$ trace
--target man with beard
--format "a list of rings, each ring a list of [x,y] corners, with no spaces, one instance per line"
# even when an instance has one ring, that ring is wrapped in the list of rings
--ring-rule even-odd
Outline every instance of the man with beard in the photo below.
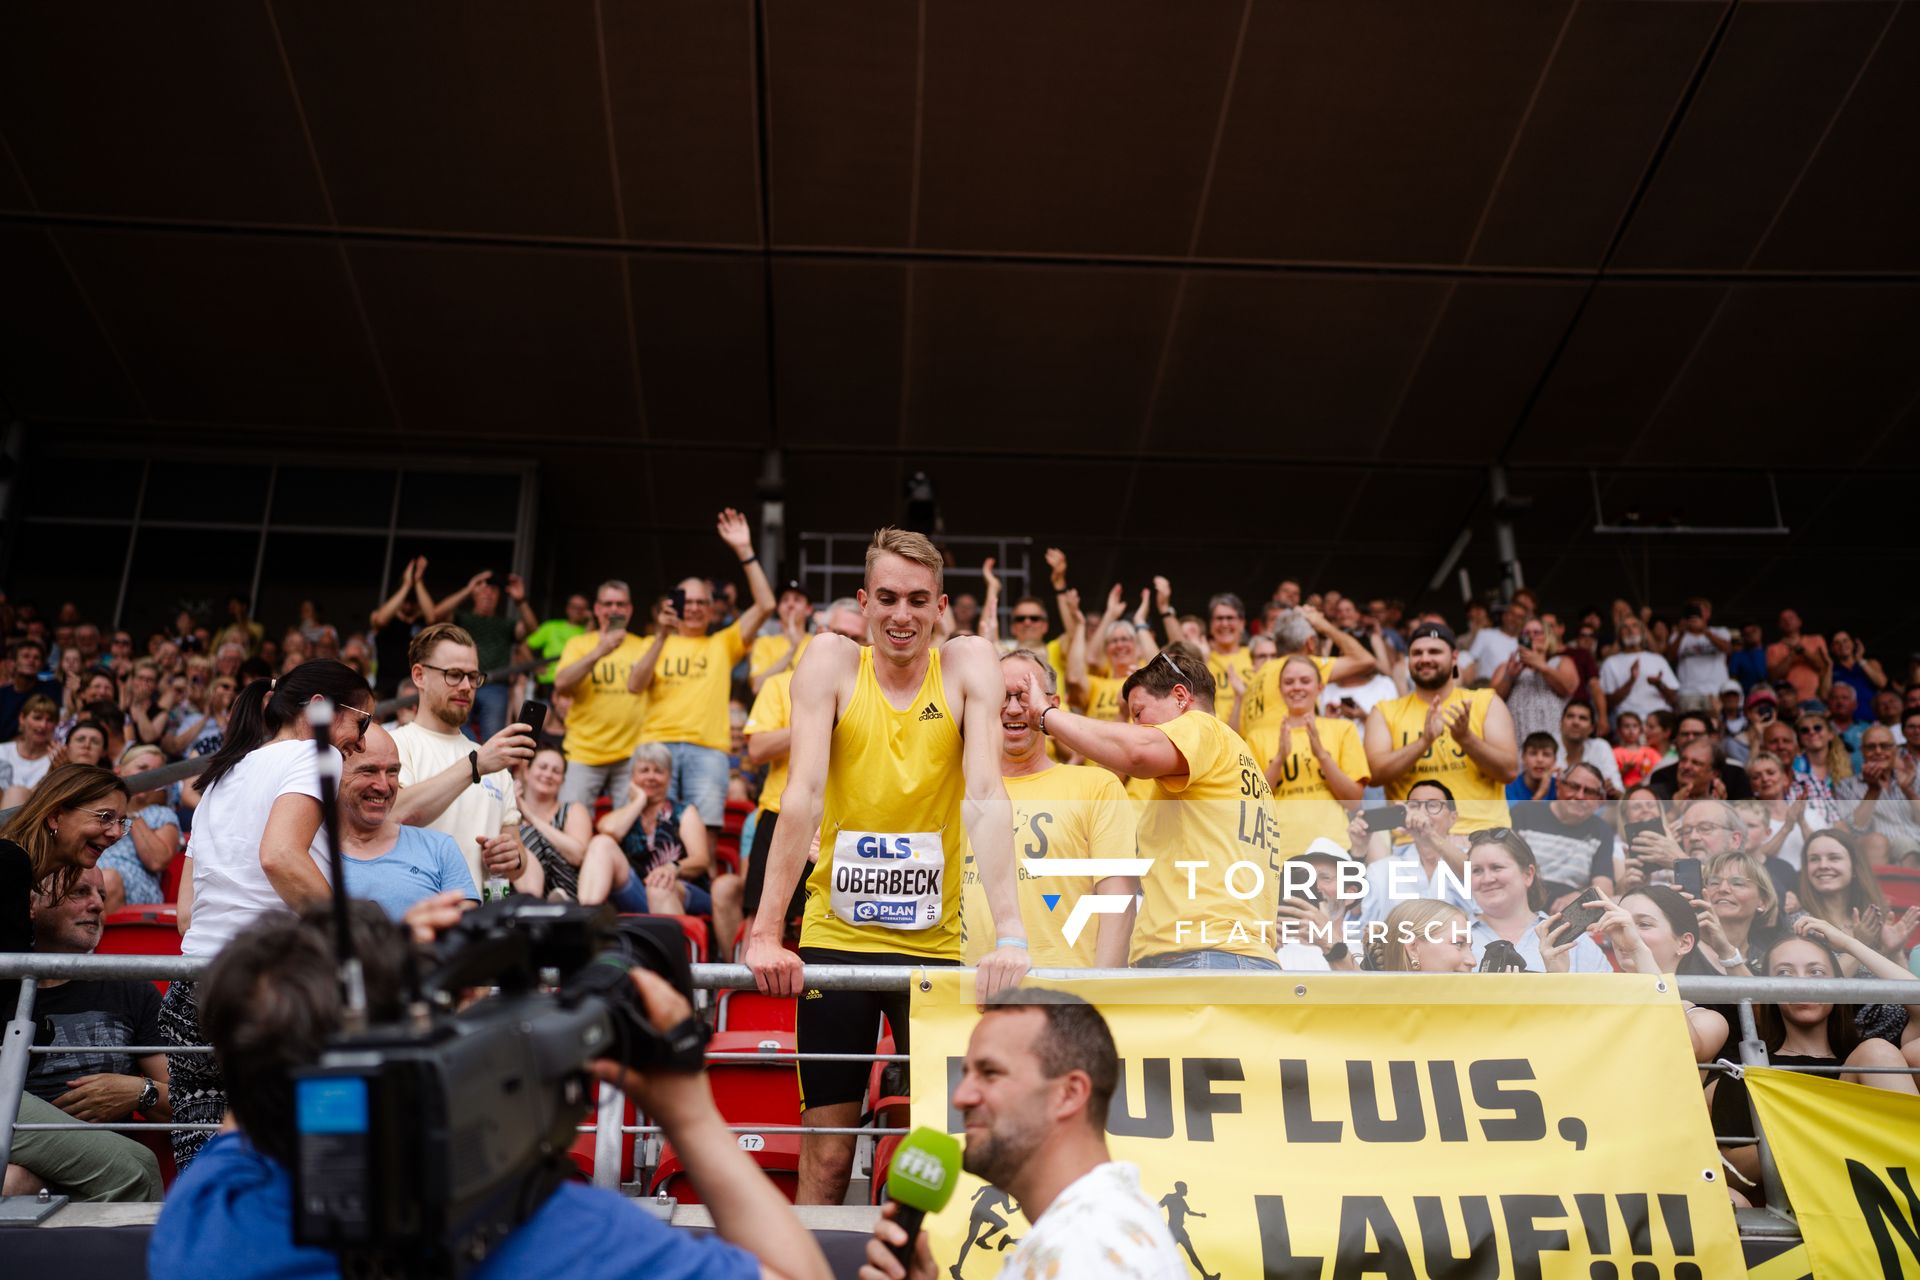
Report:
[[[1512,719],[1503,701],[1491,689],[1464,690],[1455,680],[1456,641],[1446,624],[1426,621],[1413,629],[1409,639],[1408,672],[1415,689],[1404,696],[1378,704],[1367,718],[1364,741],[1373,783],[1384,787],[1390,802],[1403,804],[1418,781],[1441,781],[1457,802],[1457,816],[1453,831],[1459,834],[1510,824],[1504,786],[1518,775],[1519,760]]]
[[[423,629],[410,643],[411,678],[421,693],[417,717],[391,734],[399,753],[401,795],[392,803],[393,816],[401,824],[429,828],[452,837],[467,863],[475,885],[484,887],[488,878],[506,878],[520,891],[539,894],[544,884],[537,861],[528,856],[518,837],[520,818],[510,766],[531,759],[537,747],[529,725],[510,723],[478,747],[460,732],[473,709],[475,696],[485,681],[472,637],[459,626],[442,622]]]
[[[1005,1261],[1002,1276],[1124,1276],[1144,1280],[1186,1280],[1187,1268],[1157,1207],[1141,1190],[1137,1166],[1111,1160],[1104,1137],[1108,1106],[1118,1081],[1118,1058],[1110,1030],[1096,1008],[1067,993],[1016,989],[992,998],[972,1034],[952,1103],[965,1123],[964,1169],[1011,1195],[1032,1226]],[[908,1240],[889,1204],[875,1226],[860,1280],[938,1280],[940,1272],[924,1233],[914,1243],[910,1269],[903,1267],[891,1251]]]

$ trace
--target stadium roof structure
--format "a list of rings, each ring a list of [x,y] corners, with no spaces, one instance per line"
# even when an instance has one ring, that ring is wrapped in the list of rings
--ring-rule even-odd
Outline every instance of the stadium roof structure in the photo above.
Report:
[[[16,0],[0,13],[0,409],[37,441],[80,438],[101,449],[290,448],[527,458],[541,467],[541,539],[597,573],[643,538],[663,569],[712,552],[710,507],[750,498],[770,447],[782,451],[789,529],[856,529],[895,517],[905,476],[926,469],[951,532],[1022,532],[1075,547],[1086,583],[1160,572],[1264,595],[1281,576],[1458,605],[1454,587],[1426,590],[1462,530],[1477,587],[1496,581],[1492,469],[1532,504],[1510,513],[1527,580],[1561,603],[1712,591],[1725,619],[1796,603],[1820,631],[1855,617],[1887,637],[1920,619],[1910,581],[1919,526],[1901,498],[1920,470],[1920,6],[1859,0],[1048,0],[552,0],[491,4],[215,0],[176,7]],[[1632,521],[1778,533],[1596,533]]]

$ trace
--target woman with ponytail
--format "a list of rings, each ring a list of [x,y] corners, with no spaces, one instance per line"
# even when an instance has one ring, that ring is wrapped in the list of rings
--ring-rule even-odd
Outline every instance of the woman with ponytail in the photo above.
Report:
[[[342,755],[359,752],[374,701],[364,678],[339,661],[317,660],[301,664],[276,680],[255,680],[236,695],[222,745],[197,781],[202,798],[195,812],[191,845],[192,915],[180,947],[183,955],[211,958],[235,935],[265,915],[324,902],[330,893],[319,786],[321,757],[327,758],[337,779]],[[175,1121],[182,1123],[218,1123],[226,1108],[225,1089],[211,1054],[169,1054]],[[193,983],[175,982],[162,1003],[161,1029],[169,1045],[204,1045]],[[317,750],[307,712],[314,701],[330,702],[335,709],[326,750]],[[176,1164],[183,1171],[210,1135],[207,1131],[176,1131],[171,1135]]]

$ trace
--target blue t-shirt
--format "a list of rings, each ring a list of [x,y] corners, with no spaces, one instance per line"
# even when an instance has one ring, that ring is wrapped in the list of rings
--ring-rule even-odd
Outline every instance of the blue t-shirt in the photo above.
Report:
[[[1531,783],[1522,774],[1506,785],[1505,794],[1509,805],[1532,801],[1534,797]],[[1550,782],[1546,791],[1540,799],[1544,801],[1556,798],[1557,782]]]
[[[149,1240],[147,1274],[155,1280],[297,1280],[339,1277],[338,1263],[330,1252],[292,1243],[292,1179],[277,1162],[257,1152],[239,1133],[216,1134],[171,1189]],[[473,1280],[504,1280],[533,1275],[565,1276],[570,1280],[613,1280],[618,1277],[646,1277],[650,1280],[755,1280],[762,1270],[753,1256],[723,1241],[674,1230],[610,1190],[564,1183],[530,1220],[517,1229],[471,1274]]]
[[[454,840],[442,832],[402,825],[393,849],[375,859],[344,858],[347,891],[350,897],[369,899],[379,904],[396,921],[413,905],[443,890],[458,889],[468,898],[478,900],[479,896],[469,869]]]

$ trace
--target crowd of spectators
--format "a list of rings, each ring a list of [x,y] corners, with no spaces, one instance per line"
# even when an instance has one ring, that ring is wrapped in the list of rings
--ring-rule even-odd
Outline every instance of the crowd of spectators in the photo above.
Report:
[[[1100,611],[1083,611],[1065,553],[1047,554],[1051,591],[1005,602],[990,560],[984,601],[956,600],[940,625],[1033,657],[1053,703],[1099,721],[1129,719],[1123,687],[1163,654],[1192,701],[1225,723],[1265,772],[1277,859],[1311,863],[1315,890],[1280,907],[1269,949],[1277,967],[1910,976],[1917,912],[1888,904],[1886,869],[1920,867],[1920,662],[1881,664],[1846,630],[1813,635],[1794,610],[1729,629],[1699,597],[1670,614],[1628,602],[1556,613],[1528,589],[1448,615],[1284,581],[1254,610],[1232,592],[1182,598],[1168,579],[1106,590]],[[345,762],[338,818],[355,891],[396,915],[440,889],[478,898],[485,887],[711,920],[710,948],[723,956],[745,932],[784,777],[790,679],[813,634],[863,635],[858,600],[815,601],[800,582],[769,583],[741,515],[724,512],[715,532],[742,565],[739,582],[692,576],[641,602],[619,579],[559,597],[553,618],[535,613],[525,581],[482,573],[436,599],[424,556],[407,562],[395,592],[349,622],[305,601],[284,628],[265,626],[236,595],[217,618],[184,611],[146,636],[102,628],[71,604],[0,603],[0,786],[14,815],[0,844],[0,872],[31,886],[32,903],[0,902],[0,951],[32,945],[13,915],[39,913],[41,944],[71,948],[117,908],[178,898],[183,929],[204,954],[290,894],[321,825],[302,701],[318,693],[341,708],[329,740]],[[1896,1005],[1840,1012],[1796,1004],[1765,1022],[1770,1050],[1840,1067],[1920,1061],[1920,1022]],[[148,1114],[216,1118],[221,1084],[187,1058],[109,1073],[159,1086]],[[174,984],[166,1010],[131,1009],[121,1043],[202,1043],[190,984]],[[1726,1011],[1693,1009],[1688,1020],[1700,1062],[1736,1056]],[[172,864],[187,853],[250,864],[204,891]],[[126,781],[173,761],[206,759],[213,771],[132,791]],[[1723,1135],[1749,1124],[1719,1078],[1708,1089]],[[39,1104],[99,1112],[98,1098],[40,1088]],[[1151,778],[1120,776],[1131,806],[1149,803]],[[1911,1076],[1866,1072],[1859,1081],[1912,1092]],[[744,856],[738,865],[716,857],[723,829]],[[544,705],[537,724],[509,718],[529,698]],[[291,822],[278,803],[290,795],[313,801]],[[1060,763],[1100,762],[1048,743]]]

